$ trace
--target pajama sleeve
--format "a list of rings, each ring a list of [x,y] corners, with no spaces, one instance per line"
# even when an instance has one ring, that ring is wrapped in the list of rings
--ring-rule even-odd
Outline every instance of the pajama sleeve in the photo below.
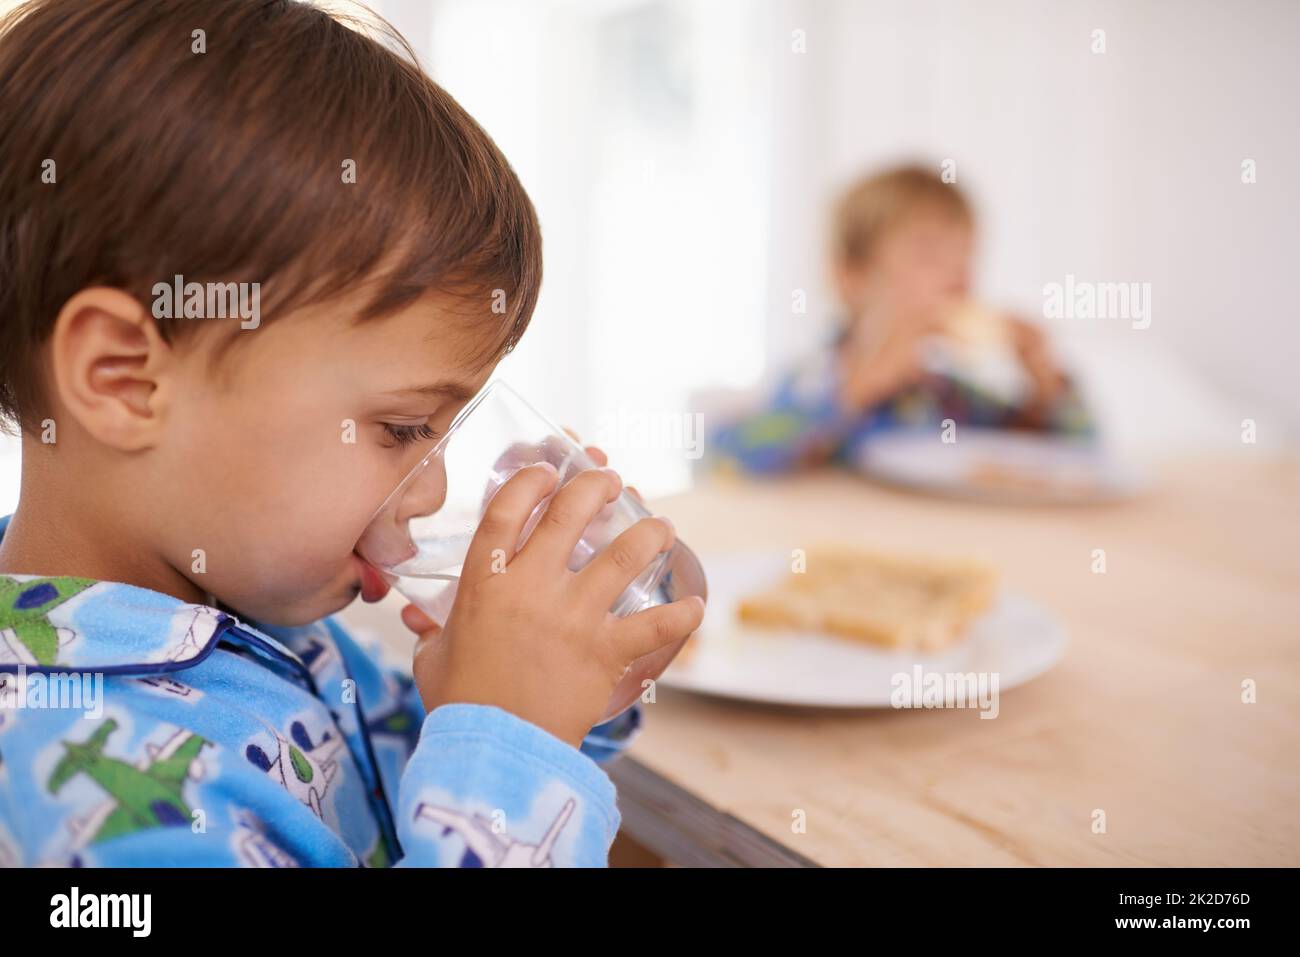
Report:
[[[578,749],[504,709],[480,704],[451,703],[426,712],[408,667],[383,659],[376,649],[365,652],[338,622],[330,622],[334,636],[358,679],[371,667],[382,671],[381,680],[361,681],[362,699],[371,701],[371,714],[388,716],[383,722],[371,722],[371,738],[391,729],[406,760],[394,761],[392,748],[378,749],[402,854],[396,866],[603,866],[619,822],[614,786],[602,768],[625,750],[641,729],[642,713],[639,702],[614,718],[592,728]]]
[[[425,717],[418,745],[403,774],[397,802],[398,832],[404,855],[398,866],[544,866],[603,867],[620,822],[613,784],[593,758],[525,720],[495,706],[461,703],[439,706]]]
[[[832,351],[812,356],[778,382],[754,411],[726,422],[709,435],[710,465],[721,470],[731,469],[756,474],[779,474],[830,459],[853,431],[858,417],[842,413],[836,398],[839,380]]]

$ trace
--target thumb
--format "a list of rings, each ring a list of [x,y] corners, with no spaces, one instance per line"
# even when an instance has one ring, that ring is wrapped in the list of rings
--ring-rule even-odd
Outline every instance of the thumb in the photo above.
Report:
[[[410,603],[401,611],[401,618],[403,622],[409,629],[417,634],[421,634],[431,631],[441,631],[440,626],[424,612],[415,605]]]

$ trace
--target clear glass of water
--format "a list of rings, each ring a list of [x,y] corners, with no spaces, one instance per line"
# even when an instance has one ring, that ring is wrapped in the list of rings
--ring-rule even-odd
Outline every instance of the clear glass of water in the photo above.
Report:
[[[579,446],[499,379],[489,384],[458,416],[446,433],[380,506],[357,545],[357,551],[400,592],[441,626],[447,622],[465,557],[481,517],[494,494],[518,469],[544,461],[553,464],[559,474],[556,492],[583,470],[598,467]],[[707,586],[698,558],[679,540],[670,550],[659,554],[620,595],[609,611],[622,617],[693,594],[707,599]],[[628,527],[651,513],[625,489],[615,501],[606,505],[588,525],[568,561],[569,570],[578,571]],[[622,713],[635,702],[648,681],[658,678],[684,644],[685,639],[635,661],[620,683],[602,721]],[[554,496],[552,492],[531,514],[516,549],[523,546]]]

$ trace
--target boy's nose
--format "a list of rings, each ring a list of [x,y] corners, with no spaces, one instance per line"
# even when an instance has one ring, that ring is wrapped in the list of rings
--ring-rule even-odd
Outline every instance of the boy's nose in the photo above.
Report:
[[[431,514],[443,505],[447,496],[447,475],[444,461],[439,455],[428,460],[412,478],[405,489],[397,508],[396,516],[398,523],[404,525],[408,519]]]
[[[415,556],[418,550],[412,539],[408,522],[412,519],[431,514],[441,507],[446,500],[447,482],[445,466],[440,456],[421,464],[416,472],[405,479],[393,498],[365,530],[355,549],[367,561],[381,568],[391,567]]]

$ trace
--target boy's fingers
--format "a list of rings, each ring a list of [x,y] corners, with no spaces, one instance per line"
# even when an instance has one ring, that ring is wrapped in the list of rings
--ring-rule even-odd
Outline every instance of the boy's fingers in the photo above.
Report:
[[[551,500],[520,555],[528,555],[531,560],[564,567],[587,526],[606,504],[617,498],[623,485],[616,473],[606,469],[588,469],[578,474],[564,485]]]
[[[704,600],[696,596],[688,596],[668,604],[655,606],[623,619],[614,628],[614,639],[620,651],[630,662],[687,637],[698,628],[704,617]]]
[[[538,463],[520,469],[499,489],[488,504],[467,552],[461,575],[461,581],[474,582],[493,574],[499,567],[498,558],[503,554],[507,562],[512,558],[525,525],[534,509],[552,490],[558,480],[558,474],[554,466],[547,463]]]
[[[623,532],[582,570],[578,576],[584,587],[603,608],[609,608],[630,583],[647,568],[658,554],[671,548],[675,540],[675,533],[670,522],[659,516],[639,520]]]
[[[606,454],[598,447],[594,446],[583,446],[584,451],[587,455],[598,466],[602,467],[608,465],[608,459]],[[577,432],[567,426],[562,429],[575,443],[582,445],[582,441]]]
[[[431,630],[439,630],[438,624],[414,604],[409,604],[402,609],[401,616],[402,621],[410,630],[418,635]]]

